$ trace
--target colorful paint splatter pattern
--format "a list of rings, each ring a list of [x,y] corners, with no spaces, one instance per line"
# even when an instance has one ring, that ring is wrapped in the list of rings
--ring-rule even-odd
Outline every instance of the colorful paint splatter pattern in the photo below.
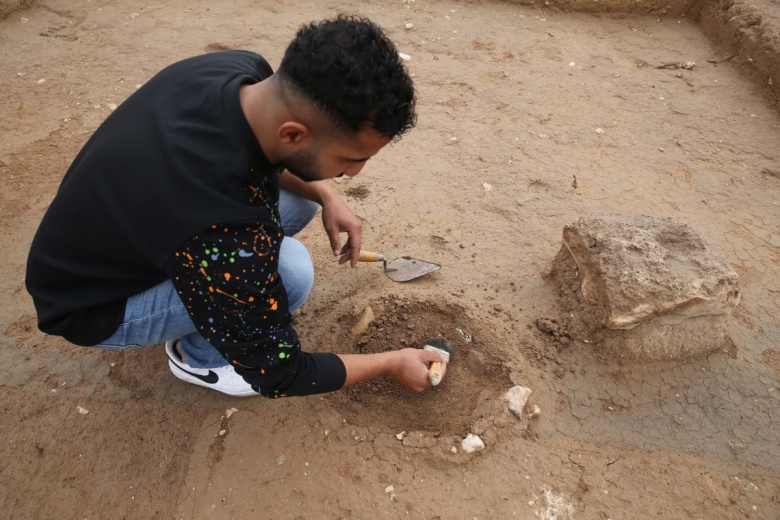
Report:
[[[299,376],[315,368],[310,357],[303,353],[288,310],[287,295],[278,273],[278,257],[283,234],[279,224],[278,211],[264,186],[252,186],[250,190],[250,201],[256,206],[266,208],[271,220],[258,217],[255,222],[214,225],[192,237],[175,252],[173,261],[168,263],[172,281],[198,330],[247,381],[259,387],[266,397],[281,397],[287,395],[290,388],[300,386]]]

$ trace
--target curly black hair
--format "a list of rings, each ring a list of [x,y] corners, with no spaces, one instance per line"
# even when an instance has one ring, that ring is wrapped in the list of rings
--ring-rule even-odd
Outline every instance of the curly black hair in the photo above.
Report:
[[[341,14],[336,18],[302,26],[287,49],[277,72],[283,83],[289,84],[324,111],[337,126],[355,134],[368,124],[381,134],[395,140],[410,130],[416,123],[414,86],[395,46],[371,20]]]

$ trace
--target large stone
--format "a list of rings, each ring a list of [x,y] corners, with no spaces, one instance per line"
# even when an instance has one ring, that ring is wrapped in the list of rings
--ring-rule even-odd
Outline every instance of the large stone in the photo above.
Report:
[[[560,289],[564,321],[572,338],[596,344],[609,351],[650,360],[679,359],[711,352],[728,344],[724,320],[739,301],[738,277],[720,252],[689,227],[671,220],[644,216],[625,216],[593,214],[581,218],[563,229],[563,245],[554,263],[552,274]]]

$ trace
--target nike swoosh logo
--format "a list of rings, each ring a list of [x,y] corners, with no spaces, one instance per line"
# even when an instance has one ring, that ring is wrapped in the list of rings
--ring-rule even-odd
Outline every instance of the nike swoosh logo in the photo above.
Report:
[[[199,379],[208,384],[213,384],[217,383],[219,379],[218,375],[214,372],[210,370],[206,375],[194,373],[187,370],[180,366],[175,360],[171,360],[177,367],[177,368],[190,375]]]
[[[209,370],[208,374],[204,375],[191,372],[178,366],[179,369],[209,384],[214,384],[218,382],[219,378],[217,374],[213,371]]]

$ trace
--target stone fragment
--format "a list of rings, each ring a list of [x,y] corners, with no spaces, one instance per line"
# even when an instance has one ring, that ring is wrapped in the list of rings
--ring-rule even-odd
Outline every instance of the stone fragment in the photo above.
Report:
[[[486,370],[484,360],[484,356],[479,352],[475,350],[470,350],[467,355],[465,363],[467,369],[474,374],[480,376],[484,375]]]
[[[374,314],[372,309],[370,306],[366,306],[361,316],[355,325],[352,327],[351,332],[354,335],[359,335],[366,331],[369,325],[374,319]]]
[[[511,413],[519,419],[522,420],[522,416],[524,408],[529,398],[532,393],[532,389],[519,385],[518,385],[511,388],[505,395],[505,397],[508,403],[508,408]]]
[[[668,219],[650,217],[590,214],[563,229],[563,245],[553,265],[552,274],[561,292],[562,318],[572,339],[596,344],[602,348],[635,357],[651,360],[679,359],[712,352],[726,343],[725,319],[740,299],[737,274],[719,251],[688,226]]]
[[[484,449],[485,445],[479,437],[473,434],[468,434],[468,436],[462,441],[461,445],[463,450],[468,453]]]

